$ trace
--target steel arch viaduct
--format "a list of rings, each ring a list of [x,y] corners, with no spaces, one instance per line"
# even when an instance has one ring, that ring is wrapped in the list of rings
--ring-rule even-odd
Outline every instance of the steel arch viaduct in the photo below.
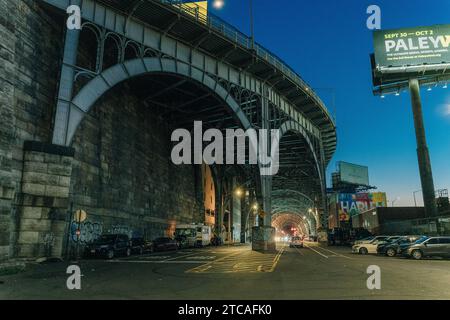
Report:
[[[282,137],[280,141],[280,173],[274,176],[260,176],[247,166],[243,168],[246,178],[255,189],[265,211],[264,226],[272,225],[272,216],[275,224],[280,225],[283,214],[290,221],[296,221],[296,217],[308,216],[308,223],[298,223],[313,229],[326,229],[327,215],[325,170],[334,153],[337,141],[335,124],[321,100],[307,84],[279,58],[258,44],[253,48],[249,38],[231,26],[211,15],[203,16],[200,11],[182,4],[172,4],[168,1],[152,0],[135,1],[67,0],[39,0],[43,7],[62,17],[66,17],[66,9],[71,5],[80,5],[84,27],[80,30],[66,30],[56,106],[53,124],[53,145],[69,149],[80,125],[98,100],[120,83],[146,76],[178,79],[146,99],[146,103],[155,105],[164,104],[155,99],[156,94],[162,96],[175,90],[182,91],[179,87],[187,81],[206,91],[203,96],[197,96],[176,108],[184,110],[205,99],[214,99],[220,109],[227,109],[227,113],[219,112],[211,116],[213,106],[203,107],[175,121],[181,125],[187,119],[194,120],[197,116],[204,120],[207,126],[222,129],[231,128],[280,129]],[[80,65],[78,58],[81,50],[89,51],[92,62],[88,67]],[[86,43],[85,33],[90,33],[95,42],[95,46]],[[109,55],[112,47],[116,53],[112,59]],[[214,167],[215,176],[223,169]],[[217,188],[216,192],[223,192],[223,188]]]

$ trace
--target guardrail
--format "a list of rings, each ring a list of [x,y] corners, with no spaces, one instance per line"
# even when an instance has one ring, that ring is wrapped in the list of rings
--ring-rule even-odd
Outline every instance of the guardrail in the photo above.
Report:
[[[163,3],[170,5],[180,11],[180,12],[189,16],[201,23],[206,25],[213,30],[223,35],[248,50],[255,50],[258,57],[268,62],[279,70],[288,77],[296,84],[304,88],[307,93],[315,99],[335,127],[334,119],[332,118],[324,104],[314,91],[298,74],[281,59],[277,56],[257,43],[255,43],[253,48],[251,38],[241,32],[236,28],[211,13],[206,14],[202,13],[202,8],[194,3],[184,3],[179,0],[157,0]]]

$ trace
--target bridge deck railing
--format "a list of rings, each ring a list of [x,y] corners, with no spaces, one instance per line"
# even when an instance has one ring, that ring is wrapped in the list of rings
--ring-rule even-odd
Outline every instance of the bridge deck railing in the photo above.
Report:
[[[290,78],[293,82],[306,90],[310,96],[314,98],[328,117],[334,124],[333,118],[331,117],[322,101],[307,83],[290,67],[281,59],[277,56],[257,43],[256,42],[252,48],[252,39],[228,23],[216,16],[210,13],[205,14],[206,10],[202,9],[200,6],[193,3],[184,3],[179,0],[158,0],[164,3],[171,5],[176,8],[181,12],[190,16],[205,25],[245,48],[249,50],[254,49],[258,57],[265,60],[278,69],[284,74]]]

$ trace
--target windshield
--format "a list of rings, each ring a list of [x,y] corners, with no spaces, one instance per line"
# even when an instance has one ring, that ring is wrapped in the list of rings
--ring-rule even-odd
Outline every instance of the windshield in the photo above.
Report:
[[[175,234],[176,237],[184,237],[182,236],[189,237],[197,235],[194,229],[187,228],[185,229],[176,229]]]
[[[424,242],[428,239],[430,238],[426,236],[424,236],[415,241],[415,244],[419,244]]]
[[[111,244],[115,242],[116,236],[114,235],[104,235],[100,237],[93,243],[98,244]]]

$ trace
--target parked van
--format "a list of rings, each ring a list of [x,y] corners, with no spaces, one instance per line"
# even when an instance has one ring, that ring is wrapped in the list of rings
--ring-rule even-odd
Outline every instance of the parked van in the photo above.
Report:
[[[177,225],[175,233],[175,238],[179,243],[180,247],[200,247],[207,246],[211,244],[212,230],[210,226],[199,224],[190,224],[186,225]]]

